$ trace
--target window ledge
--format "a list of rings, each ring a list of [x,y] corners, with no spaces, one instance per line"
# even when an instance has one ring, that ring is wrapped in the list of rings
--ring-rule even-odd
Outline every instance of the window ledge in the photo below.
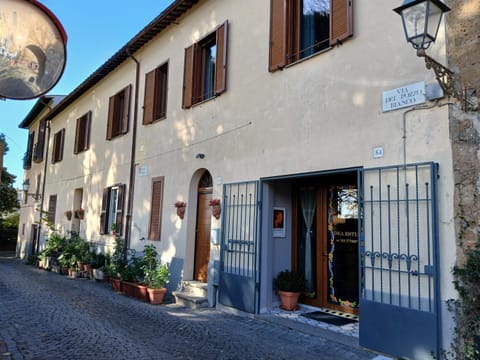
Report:
[[[288,68],[290,67],[298,64],[325,53],[333,49],[333,45],[329,47],[306,57],[291,63],[287,64],[284,68]]]

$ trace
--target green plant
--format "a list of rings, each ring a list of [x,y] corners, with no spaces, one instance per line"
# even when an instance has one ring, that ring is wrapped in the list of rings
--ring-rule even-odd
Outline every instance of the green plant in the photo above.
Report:
[[[480,243],[466,254],[466,259],[463,266],[455,266],[452,271],[455,277],[454,284],[459,296],[459,299],[452,299],[448,300],[449,309],[453,312],[456,320],[455,334],[455,338],[451,346],[451,350],[445,353],[445,357],[453,356],[455,359],[464,360],[472,360],[480,358]]]
[[[108,265],[108,271],[111,277],[120,277],[120,270],[126,266],[127,266],[127,262],[124,253],[124,239],[116,236],[115,241],[115,247],[113,252],[110,258],[110,262]]]
[[[52,233],[50,237],[48,238],[47,243],[45,250],[45,251],[48,257],[49,256],[57,257],[61,254],[64,249],[66,245],[66,238],[57,233]]]
[[[106,256],[102,253],[91,252],[90,263],[93,269],[98,269],[105,265],[106,260]]]
[[[156,247],[152,244],[148,245],[145,245],[142,260],[142,268],[144,275],[144,282],[147,284],[151,282],[157,265],[157,259],[158,253]]]
[[[158,289],[164,288],[166,284],[170,283],[169,282],[170,274],[167,264],[164,264],[158,263],[155,268],[151,276],[146,284],[149,288]]]
[[[306,281],[305,276],[301,273],[295,271],[291,271],[287,269],[279,272],[274,280],[274,286],[277,291],[297,292],[301,292],[305,291],[306,285]]]

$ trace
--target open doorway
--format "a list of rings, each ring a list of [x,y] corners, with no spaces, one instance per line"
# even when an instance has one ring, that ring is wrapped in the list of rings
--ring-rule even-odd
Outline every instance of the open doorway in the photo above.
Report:
[[[302,297],[300,301],[309,305],[358,314],[359,292],[358,235],[358,205],[357,172],[344,174],[332,175],[299,180],[294,183],[293,200],[292,263],[294,269],[304,273],[307,280],[307,295]]]

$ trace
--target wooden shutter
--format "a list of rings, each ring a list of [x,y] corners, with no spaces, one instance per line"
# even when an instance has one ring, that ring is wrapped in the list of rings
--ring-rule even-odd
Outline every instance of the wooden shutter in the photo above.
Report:
[[[37,162],[41,162],[43,160],[44,146],[45,140],[46,120],[41,120],[39,126],[37,142],[35,151],[36,159]]]
[[[183,96],[182,107],[186,109],[192,107],[193,86],[193,82],[194,68],[193,70],[194,62],[194,45],[193,45],[185,49],[184,72]]]
[[[102,203],[100,218],[100,234],[104,235],[102,234],[108,233],[108,229],[106,229],[107,225],[107,213],[109,202],[109,200],[110,188],[104,188],[103,192]]]
[[[108,121],[107,119],[107,130],[106,139],[110,141],[113,137],[113,128],[115,109],[115,96],[109,97]]]
[[[216,58],[215,81],[215,95],[218,95],[226,91],[227,65],[227,59],[228,37],[228,20],[217,29],[216,36]]]
[[[121,120],[121,134],[125,134],[128,132],[129,126],[129,121],[130,113],[129,115],[130,105],[130,95],[132,86],[130,85],[123,90],[124,101],[123,116]]]
[[[271,0],[270,27],[270,40],[269,63],[269,71],[272,72],[281,69],[286,65],[287,43],[287,24],[288,26],[287,10],[288,0]]]
[[[153,118],[154,109],[155,91],[156,69],[146,74],[145,81],[144,109],[143,116],[143,125],[147,125],[152,123],[154,119]]]
[[[331,10],[330,19],[330,45],[332,46],[344,40],[353,35],[353,17],[352,4],[353,0],[330,0],[331,4],[330,5]]]
[[[54,136],[54,143],[52,157],[52,163],[60,162],[63,158],[64,136],[65,138],[65,129],[60,130],[62,131],[57,132]]]
[[[63,159],[64,144],[65,136],[65,128],[61,130],[60,133],[59,138],[60,136],[59,152],[58,157],[58,161],[62,161]]]
[[[161,218],[163,198],[163,177],[153,179],[152,188],[151,209],[150,222],[149,233],[148,240],[160,240],[161,230]]]
[[[126,185],[123,184],[118,186],[117,202],[117,210],[115,222],[116,226],[115,231],[120,235],[124,234],[123,233],[123,217],[125,198],[125,191]]]
[[[168,82],[168,61],[157,70],[156,80],[157,84],[156,89],[156,93],[157,103],[155,107],[155,118],[157,119],[166,117],[167,102]]]
[[[51,195],[49,196],[48,215],[48,220],[51,224],[55,224],[55,218],[57,199],[57,195]]]
[[[80,143],[81,133],[82,129],[83,117],[79,117],[81,118],[77,118],[76,123],[75,139],[74,146],[74,154],[78,154],[80,151]]]
[[[92,111],[89,111],[86,116],[85,132],[84,136],[84,145],[83,150],[87,150],[89,149],[90,137],[91,127]]]

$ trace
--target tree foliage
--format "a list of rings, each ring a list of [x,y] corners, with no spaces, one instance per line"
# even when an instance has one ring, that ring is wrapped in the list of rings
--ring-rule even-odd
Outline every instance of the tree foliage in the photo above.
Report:
[[[17,196],[17,192],[14,186],[16,176],[8,172],[6,168],[3,168],[3,171],[1,172],[0,193],[0,215],[8,213],[19,208]],[[0,146],[4,146],[4,154],[9,150],[8,145],[6,142],[4,134],[0,133]]]
[[[3,153],[6,154],[8,152],[9,148],[7,143],[5,139],[5,135],[2,133],[0,133],[0,146],[3,145]]]

